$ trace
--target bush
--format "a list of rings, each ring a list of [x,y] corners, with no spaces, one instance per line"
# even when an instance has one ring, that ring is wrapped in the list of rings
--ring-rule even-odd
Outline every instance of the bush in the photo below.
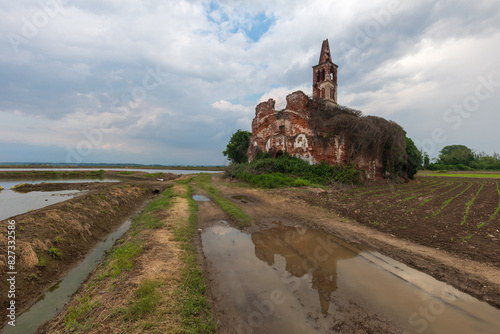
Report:
[[[250,163],[232,164],[226,169],[226,176],[241,179],[262,188],[293,187],[316,185],[329,185],[337,182],[347,184],[355,184],[361,182],[361,172],[352,166],[332,166],[322,162],[321,164],[311,165],[307,162],[299,158],[293,157],[286,154],[277,158],[270,158],[265,155],[255,159]]]

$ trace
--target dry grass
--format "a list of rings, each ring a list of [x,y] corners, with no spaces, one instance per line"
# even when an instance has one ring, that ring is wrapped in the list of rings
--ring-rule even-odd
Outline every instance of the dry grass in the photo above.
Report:
[[[34,268],[35,266],[39,261],[35,251],[33,249],[30,243],[19,241],[17,243],[17,254],[16,254],[19,258],[19,263],[20,267],[29,268]]]

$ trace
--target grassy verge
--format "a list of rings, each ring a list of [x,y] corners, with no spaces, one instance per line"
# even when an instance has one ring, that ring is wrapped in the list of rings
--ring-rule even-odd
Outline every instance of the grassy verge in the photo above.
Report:
[[[495,174],[491,173],[492,174],[472,173],[424,173],[426,174],[422,174],[422,176],[430,176],[447,177],[451,177],[472,178],[490,178],[499,179],[500,177],[500,173]]]
[[[200,174],[195,178],[195,183],[198,187],[202,189],[213,198],[213,199],[230,217],[234,219],[239,223],[241,227],[250,226],[251,218],[243,212],[239,206],[231,201],[225,198],[221,195],[219,190],[212,184],[211,179],[212,176],[209,174]]]
[[[190,185],[186,183],[185,186],[187,191],[185,197],[188,202],[189,208],[189,213],[188,224],[183,227],[179,227],[174,231],[176,240],[181,242],[184,253],[182,258],[185,266],[182,272],[182,284],[178,292],[183,295],[183,302],[181,310],[184,333],[217,333],[216,323],[212,320],[209,311],[210,306],[206,298],[206,280],[204,274],[200,269],[197,262],[197,251],[194,245],[194,237],[196,232],[198,217],[198,207],[196,201],[192,200],[193,191]]]

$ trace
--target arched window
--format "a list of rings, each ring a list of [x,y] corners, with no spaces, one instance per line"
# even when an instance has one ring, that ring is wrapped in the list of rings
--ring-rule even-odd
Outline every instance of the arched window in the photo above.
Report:
[[[322,88],[321,91],[321,98],[325,98],[325,88]]]
[[[319,82],[320,82],[321,78],[321,75],[319,69],[316,73],[316,81]]]
[[[326,77],[326,73],[324,69],[322,71],[322,81],[324,81]]]

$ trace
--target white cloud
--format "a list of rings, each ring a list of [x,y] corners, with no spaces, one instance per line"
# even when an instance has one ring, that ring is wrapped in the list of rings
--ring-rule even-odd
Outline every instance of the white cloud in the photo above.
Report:
[[[95,129],[102,118],[109,118],[113,125],[101,149],[117,152],[112,158],[135,162],[193,160],[195,154],[200,164],[220,161],[229,135],[239,128],[249,129],[256,103],[272,98],[283,105],[285,96],[298,89],[311,94],[312,66],[317,63],[322,39],[329,38],[334,61],[339,65],[338,103],[362,109],[367,113],[393,118],[408,130],[410,137],[426,138],[436,126],[446,129],[450,141],[439,145],[453,144],[458,137],[443,124],[442,114],[445,110],[474,90],[478,77],[492,75],[500,82],[500,4],[496,1],[484,0],[472,3],[427,0],[413,3],[401,2],[401,11],[362,48],[349,50],[341,45],[354,45],[356,34],[374,20],[374,15],[388,9],[389,1],[381,0],[369,2],[340,0],[335,2],[286,0],[257,1],[229,0],[210,2],[181,1],[145,2],[137,0],[91,0],[83,2],[66,2],[63,15],[55,15],[20,47],[16,55],[7,39],[0,46],[0,108],[1,112],[0,139],[5,147],[12,143],[58,147],[63,153],[66,144],[75,145],[82,139],[82,129]],[[462,143],[491,153],[499,141],[498,133],[489,129],[500,120],[495,108],[500,102],[500,89],[481,105],[475,116],[464,121]],[[17,2],[0,0],[0,32],[5,36],[12,32],[22,36],[23,23],[42,9],[36,0]],[[147,93],[147,97],[126,116],[112,104],[117,99],[126,104],[134,87],[141,87],[148,68],[162,68],[166,82]],[[256,42],[245,32],[255,24],[255,17],[263,13],[273,24]],[[483,138],[482,133],[492,133],[494,138]],[[35,160],[44,159],[42,151]],[[94,159],[107,158],[96,154]]]
[[[249,106],[245,106],[240,104],[234,104],[228,101],[222,100],[213,103],[211,106],[216,109],[228,112],[237,112],[248,113],[252,112],[253,107]]]

